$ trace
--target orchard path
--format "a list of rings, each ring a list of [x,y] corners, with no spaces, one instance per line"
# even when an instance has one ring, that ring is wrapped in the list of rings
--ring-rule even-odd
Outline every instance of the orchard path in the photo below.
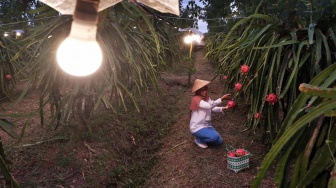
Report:
[[[248,114],[248,108],[243,105],[239,105],[235,110],[229,110],[222,113],[212,113],[212,119],[213,125],[223,138],[224,144],[220,146],[204,149],[200,148],[193,142],[193,138],[189,131],[189,112],[190,94],[191,86],[187,87],[186,83],[189,78],[185,75],[172,73],[161,76],[166,84],[167,82],[167,92],[173,95],[178,95],[175,100],[178,100],[178,109],[175,114],[180,118],[172,127],[169,133],[165,139],[159,157],[159,161],[154,167],[147,182],[143,187],[184,188],[184,187],[207,188],[230,188],[249,187],[254,177],[257,173],[257,168],[261,163],[265,155],[267,150],[261,142],[260,136],[253,135],[249,135],[249,132],[241,132],[243,124]],[[237,173],[227,169],[226,147],[229,145],[238,148],[244,148],[252,153],[250,160],[250,167]],[[191,83],[197,78],[206,80],[210,80],[214,77],[213,72],[214,70],[211,65],[204,57],[204,50],[195,52],[195,61],[196,73],[192,76]],[[209,84],[209,95],[212,99],[216,99],[226,93],[232,93],[234,92],[224,90],[222,81],[218,77]],[[261,187],[269,188],[274,187],[272,177],[273,176],[269,175],[263,180]],[[176,94],[176,90],[183,90],[182,95]]]

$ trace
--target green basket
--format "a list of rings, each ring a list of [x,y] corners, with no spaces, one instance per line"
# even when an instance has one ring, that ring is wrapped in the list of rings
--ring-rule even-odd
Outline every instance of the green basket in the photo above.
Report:
[[[228,169],[230,169],[237,173],[239,171],[246,168],[249,168],[249,163],[250,153],[243,156],[239,157],[231,157],[227,155],[227,165]]]

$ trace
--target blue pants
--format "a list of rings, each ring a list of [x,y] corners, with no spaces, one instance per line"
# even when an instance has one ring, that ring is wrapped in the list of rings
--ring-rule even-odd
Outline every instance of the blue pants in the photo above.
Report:
[[[223,143],[223,139],[222,138],[216,130],[212,127],[206,127],[208,128],[203,128],[194,133],[193,134],[199,142],[207,144],[221,145]]]

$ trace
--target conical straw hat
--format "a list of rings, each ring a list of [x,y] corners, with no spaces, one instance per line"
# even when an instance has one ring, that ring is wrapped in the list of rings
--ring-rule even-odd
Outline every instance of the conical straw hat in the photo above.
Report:
[[[210,82],[205,80],[197,79],[196,79],[193,86],[192,90],[192,94],[193,93],[199,89],[209,84]]]

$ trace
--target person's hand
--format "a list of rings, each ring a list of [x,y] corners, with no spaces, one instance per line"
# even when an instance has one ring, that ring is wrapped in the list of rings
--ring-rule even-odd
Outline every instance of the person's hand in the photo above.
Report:
[[[222,96],[221,98],[222,102],[224,100],[231,100],[231,95],[230,94],[226,94]]]
[[[227,106],[223,107],[222,106],[222,111],[229,109],[229,107]]]

